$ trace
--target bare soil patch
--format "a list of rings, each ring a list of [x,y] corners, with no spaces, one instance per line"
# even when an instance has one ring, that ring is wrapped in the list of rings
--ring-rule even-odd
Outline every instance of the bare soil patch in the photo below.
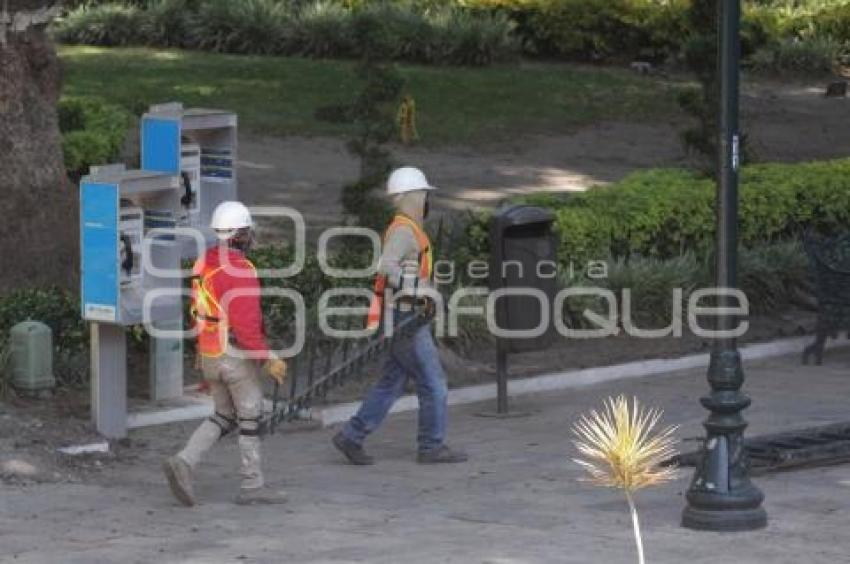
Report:
[[[611,122],[599,123],[557,135],[518,136],[515,141],[440,149],[393,147],[397,162],[422,167],[439,189],[436,206],[443,211],[490,208],[506,197],[546,191],[559,192],[585,190],[593,186],[617,181],[632,172],[647,167],[686,166],[692,162],[679,141],[685,117],[672,121],[651,123]],[[358,162],[347,153],[344,139],[291,137],[272,138],[243,133],[240,140],[240,194],[250,204],[272,204],[292,206],[302,213],[314,238],[322,228],[339,224],[341,215],[340,194],[343,186],[358,176]],[[825,99],[823,84],[759,82],[746,84],[742,97],[742,128],[757,159],[762,162],[789,162],[846,157],[850,152],[850,99]]]

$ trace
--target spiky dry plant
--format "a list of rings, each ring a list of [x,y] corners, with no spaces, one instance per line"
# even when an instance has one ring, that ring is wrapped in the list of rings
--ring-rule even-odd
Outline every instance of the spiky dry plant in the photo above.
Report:
[[[676,454],[674,433],[677,427],[670,426],[660,430],[656,428],[663,412],[656,409],[644,409],[635,397],[631,405],[624,395],[605,400],[603,411],[591,410],[589,414],[584,415],[573,425],[574,444],[584,458],[573,460],[587,471],[589,476],[581,479],[603,487],[621,488],[624,492],[630,509],[638,555],[639,563],[644,564],[644,553],[638,515],[633,495],[636,491],[674,479],[676,475],[676,469],[672,467],[663,467],[661,463]]]

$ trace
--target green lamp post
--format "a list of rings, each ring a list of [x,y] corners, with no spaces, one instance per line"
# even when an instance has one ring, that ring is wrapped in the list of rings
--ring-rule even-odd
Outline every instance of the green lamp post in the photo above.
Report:
[[[764,494],[750,481],[747,455],[744,447],[743,434],[747,424],[740,412],[750,405],[750,399],[740,391],[745,378],[735,338],[720,338],[714,342],[707,377],[712,391],[700,401],[710,413],[704,424],[707,435],[702,457],[686,495],[687,505],[683,512],[682,526],[693,529],[719,531],[741,531],[766,527],[767,516],[762,504]],[[717,200],[716,287],[735,289],[737,282],[738,179],[740,162],[739,111],[739,73],[741,0],[718,0],[720,28],[719,43],[720,105],[720,127]],[[723,331],[733,330],[738,321],[733,314],[725,313],[718,316],[717,329]],[[731,297],[721,298],[720,306],[735,307]]]

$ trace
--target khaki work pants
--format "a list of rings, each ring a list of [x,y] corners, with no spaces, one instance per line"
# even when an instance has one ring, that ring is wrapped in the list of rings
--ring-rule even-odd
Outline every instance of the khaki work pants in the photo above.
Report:
[[[263,399],[258,363],[254,360],[227,355],[216,358],[202,358],[203,377],[208,381],[214,402],[215,414],[203,422],[193,434],[184,448],[178,455],[194,469],[199,463],[204,454],[223,436],[235,430],[239,430],[238,442],[241,458],[242,489],[261,488],[264,484],[261,468],[260,437],[258,431]]]

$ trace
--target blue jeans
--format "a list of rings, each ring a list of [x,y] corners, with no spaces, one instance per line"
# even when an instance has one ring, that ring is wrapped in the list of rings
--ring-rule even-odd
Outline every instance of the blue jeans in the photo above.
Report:
[[[391,343],[381,378],[370,391],[358,411],[343,428],[343,436],[359,445],[382,423],[393,404],[403,392],[406,381],[409,377],[414,380],[419,403],[418,424],[418,448],[420,452],[435,449],[443,445],[447,424],[447,389],[446,380],[437,349],[430,331],[430,326],[426,324],[418,329],[413,335]]]

